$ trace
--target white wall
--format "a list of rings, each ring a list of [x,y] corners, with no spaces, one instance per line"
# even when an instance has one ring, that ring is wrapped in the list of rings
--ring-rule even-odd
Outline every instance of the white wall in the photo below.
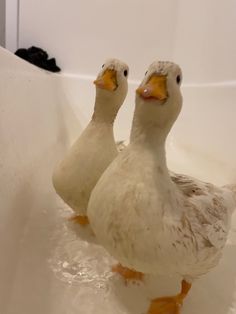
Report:
[[[5,43],[5,47],[9,50],[13,52],[17,50],[19,42],[19,14],[19,1],[21,0],[6,0],[6,24]]]
[[[0,46],[4,46],[5,44],[5,0],[0,0]]]
[[[20,11],[20,46],[27,46],[34,43],[46,48],[54,55],[58,56],[58,62],[66,72],[92,74],[98,70],[98,66],[103,63],[104,59],[110,56],[116,56],[133,65],[132,70],[133,76],[141,76],[146,66],[151,60],[157,56],[171,58],[173,47],[174,23],[166,23],[165,19],[168,13],[171,20],[176,20],[176,12],[177,8],[171,0],[166,0],[159,9],[155,4],[156,0],[150,0],[148,5],[146,1],[129,0],[125,1],[103,0],[72,0],[59,2],[54,0],[44,1],[21,0]],[[151,9],[153,6],[155,10]]]
[[[176,26],[174,56],[177,61],[184,66],[184,73],[186,78],[191,82],[214,82],[236,80],[236,43],[235,39],[236,25],[236,0],[230,0],[222,1],[220,0],[179,0],[178,20]]]
[[[52,55],[57,57],[58,62],[64,71],[70,73],[93,74],[97,73],[99,67],[106,57],[112,56],[120,58],[131,65],[131,78],[140,80],[147,65],[155,58],[171,59],[180,63],[183,68],[185,76],[185,82],[194,83],[217,82],[227,80],[236,80],[236,64],[235,60],[236,50],[235,36],[236,0],[228,0],[224,1],[218,0],[128,0],[124,1],[112,0],[69,0],[65,1],[47,0],[38,1],[34,0],[20,0],[20,19],[19,40],[20,46],[27,47],[34,44],[43,47]]]

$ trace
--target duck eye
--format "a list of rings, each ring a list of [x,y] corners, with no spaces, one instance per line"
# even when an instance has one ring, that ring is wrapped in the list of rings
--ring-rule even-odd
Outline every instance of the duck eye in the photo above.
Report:
[[[176,80],[177,84],[180,84],[181,80],[181,79],[180,75],[177,75]]]
[[[124,70],[124,76],[127,77],[128,73],[128,71],[126,70]]]
[[[146,70],[145,75],[147,75],[148,71],[147,72]]]
[[[105,64],[104,65],[103,63],[102,68],[104,68]]]

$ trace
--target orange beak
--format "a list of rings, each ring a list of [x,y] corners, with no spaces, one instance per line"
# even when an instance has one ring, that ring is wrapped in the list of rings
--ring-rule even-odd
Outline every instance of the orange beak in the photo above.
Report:
[[[147,83],[143,86],[138,87],[137,91],[136,89],[137,94],[141,96],[142,98],[147,100],[156,99],[162,101],[166,100],[168,96],[167,88],[166,83],[166,76],[162,75],[157,75],[155,74],[151,76]]]
[[[98,87],[102,89],[104,89],[110,91],[114,91],[117,87],[118,86],[117,84],[116,71],[114,70],[108,69],[106,70],[105,70],[103,74],[94,81],[94,84]]]

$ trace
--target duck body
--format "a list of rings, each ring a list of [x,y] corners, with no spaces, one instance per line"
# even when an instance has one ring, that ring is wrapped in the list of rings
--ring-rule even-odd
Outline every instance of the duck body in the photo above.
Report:
[[[86,215],[86,211],[90,195],[91,192],[101,175],[117,155],[118,153],[115,143],[112,124],[97,122],[92,120],[71,148],[68,153],[58,166],[54,172],[53,179],[54,186],[57,192],[68,205],[77,213],[81,215]]]
[[[127,85],[128,66],[119,60],[115,59],[109,59],[102,67],[95,82],[96,88],[96,96],[94,110],[91,120],[85,129],[70,149],[64,158],[55,169],[53,175],[52,179],[54,187],[59,196],[72,208],[77,216],[77,222],[83,225],[88,223],[86,216],[88,202],[92,191],[98,180],[104,171],[118,154],[114,137],[113,128],[114,121],[119,110],[122,105],[127,94],[128,84]]]
[[[89,206],[89,218],[98,238],[108,251],[125,266],[144,273],[159,274],[180,275],[186,278],[194,278],[206,273],[217,264],[221,256],[228,234],[231,211],[235,205],[231,190],[218,188],[208,183],[202,182],[187,176],[174,174],[165,178],[165,171],[157,161],[154,153],[141,147],[131,145],[121,153],[104,174],[92,194],[91,203],[96,205],[97,218],[93,216],[94,209]],[[106,194],[106,198],[98,197]]]

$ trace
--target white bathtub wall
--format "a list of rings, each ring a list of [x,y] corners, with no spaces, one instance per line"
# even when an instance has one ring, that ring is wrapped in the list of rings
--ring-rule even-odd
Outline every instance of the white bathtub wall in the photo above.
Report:
[[[56,57],[59,64],[65,72],[69,73],[94,75],[106,56],[117,56],[131,65],[131,78],[140,80],[147,65],[156,58],[177,60],[182,66],[185,74],[185,83],[203,83],[236,80],[236,68],[235,63],[236,47],[235,36],[236,4],[235,0],[222,1],[218,0],[199,1],[191,0],[129,0],[125,1],[111,0],[70,0],[66,1],[46,0],[39,1],[33,0],[20,0],[20,11],[19,46],[26,47],[33,45],[38,45],[48,50],[50,54]]]
[[[48,304],[41,304],[41,297],[44,293],[40,285],[45,279],[41,278],[40,271],[46,266],[39,261],[39,256],[48,250],[48,236],[45,232],[45,228],[53,228],[54,224],[52,216],[56,206],[55,200],[56,196],[52,188],[51,179],[52,170],[58,160],[62,158],[66,149],[70,146],[72,138],[81,129],[79,124],[67,103],[67,96],[58,86],[57,77],[47,73],[12,55],[0,47],[0,66],[1,70],[0,83],[0,183],[0,249],[1,253],[0,266],[0,313],[32,313],[36,307],[41,308],[42,313],[50,313],[45,308]],[[28,270],[33,269],[38,271],[35,279],[22,276],[21,267],[27,263]],[[41,243],[38,247],[34,246],[37,240]],[[33,303],[31,310],[26,311],[20,309],[25,308],[29,309]],[[34,222],[29,229],[29,222]],[[25,250],[31,252],[26,256]],[[27,290],[27,295],[21,294]],[[32,296],[33,290],[37,293]],[[41,222],[47,217],[46,222]],[[15,311],[11,310],[15,306]],[[18,278],[19,284],[16,283]]]

